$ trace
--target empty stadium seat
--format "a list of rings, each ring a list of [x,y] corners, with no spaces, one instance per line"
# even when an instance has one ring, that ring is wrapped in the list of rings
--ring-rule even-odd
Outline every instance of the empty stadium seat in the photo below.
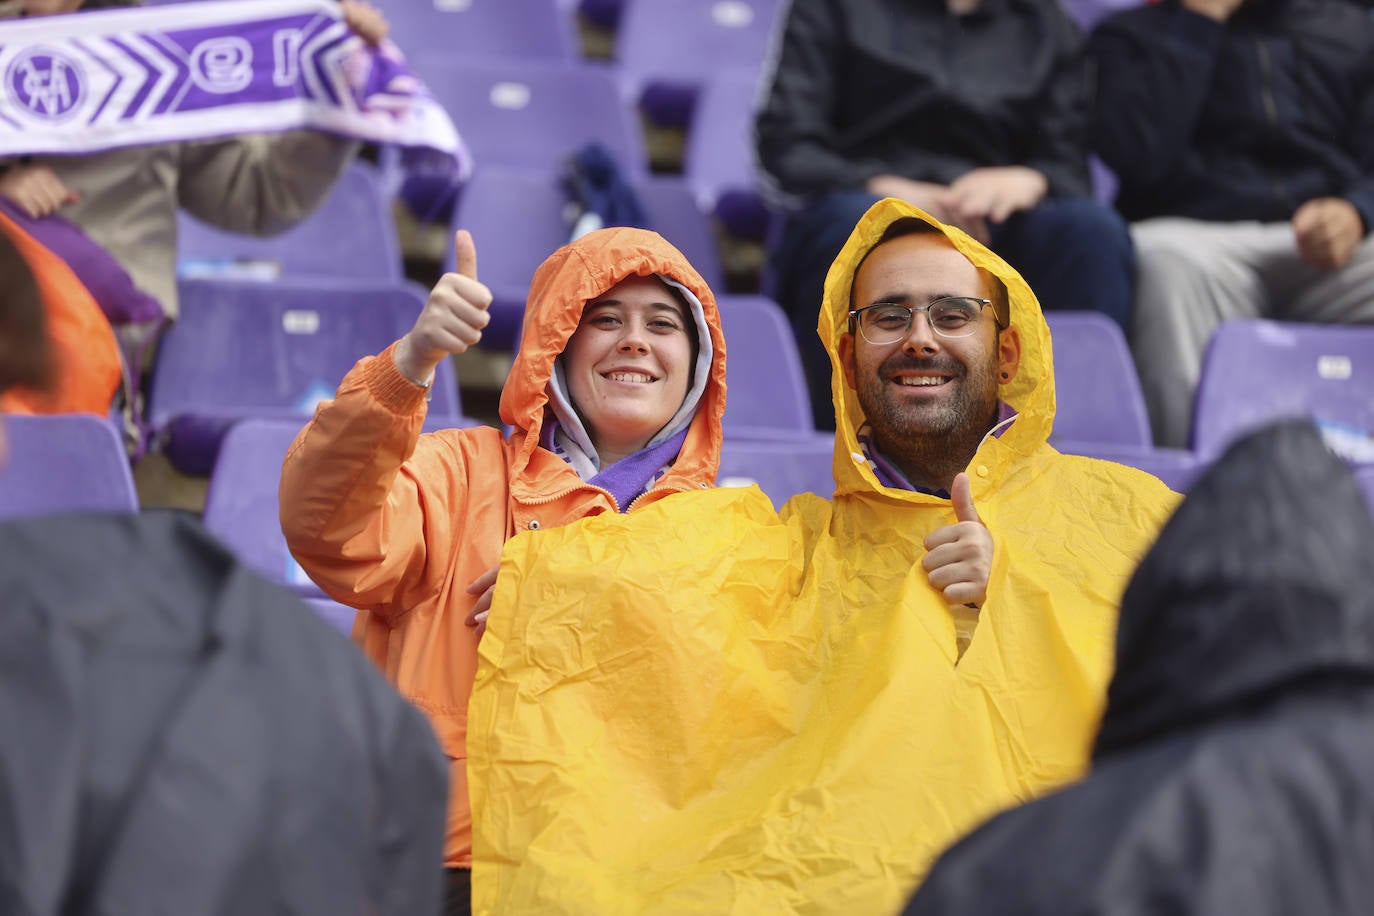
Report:
[[[390,37],[410,60],[414,61],[432,55],[469,59],[480,56],[571,61],[578,55],[578,47],[571,17],[559,0],[375,0],[374,5],[383,11],[390,25]]]
[[[1203,456],[1216,456],[1232,439],[1255,427],[1284,417],[1312,417],[1317,421],[1329,446],[1350,461],[1374,462],[1374,327],[1299,323],[1254,319],[1224,321],[1213,335],[1203,360],[1195,404],[1192,435],[1193,449]]]
[[[86,414],[66,414],[35,416],[9,415],[1,418],[8,452],[0,466],[0,520],[71,512],[137,512],[139,504],[126,452],[117,431],[106,419]]]
[[[727,351],[727,405],[723,420],[726,438],[756,439],[818,439],[833,444],[833,433],[815,431],[809,398],[795,341],[785,314],[775,302],[761,295],[725,294],[717,296]]]
[[[484,333],[485,343],[512,348],[518,341],[529,285],[536,268],[555,250],[569,241],[572,225],[569,200],[557,174],[551,171],[491,168],[478,171],[465,189],[454,215],[454,227],[471,230],[476,241],[481,279],[493,293],[492,319]],[[713,237],[700,211],[695,210],[690,193],[670,179],[645,179],[637,186],[651,226],[676,245],[716,291],[722,286],[722,272]],[[451,250],[445,269],[453,269]]]
[[[758,70],[763,63],[780,5],[779,0],[627,0],[616,32],[615,61],[628,99],[637,104],[651,120],[661,125],[696,126],[695,102],[699,91],[708,78],[724,69]]]
[[[278,488],[284,455],[302,426],[297,422],[284,420],[247,420],[237,423],[227,432],[210,480],[204,512],[204,526],[248,566],[300,595],[307,605],[344,634],[350,633],[356,611],[325,596],[291,557],[281,531],[278,510]]]
[[[758,186],[754,161],[753,128],[757,89],[754,73],[735,70],[717,74],[707,81],[700,95],[692,128],[688,136],[683,157],[683,174],[696,193],[703,209],[715,215],[729,235],[761,241],[766,237],[770,216]]]
[[[160,343],[149,392],[149,418],[170,461],[185,474],[208,474],[225,431],[234,419],[248,416],[290,418],[304,423],[320,400],[332,397],[338,383],[359,358],[378,353],[409,330],[424,304],[427,292],[412,282],[380,284],[300,279],[263,282],[201,277],[180,281],[181,315]],[[446,360],[437,366],[430,406],[430,424],[465,425],[452,364]]]
[[[834,492],[832,465],[834,441],[831,435],[791,441],[766,441],[726,438],[723,443],[717,485],[723,487],[747,486],[756,483],[778,508],[794,495],[804,492],[813,492],[828,499]]]
[[[178,220],[178,273],[183,276],[233,276],[259,279],[298,276],[348,277],[376,281],[398,281],[404,278],[403,263],[390,203],[374,166],[356,160],[345,170],[327,200],[307,218],[279,235],[262,237],[230,232],[213,227],[182,211]]]
[[[557,172],[571,152],[596,141],[614,155],[627,176],[636,178],[648,172],[643,137],[620,96],[614,79],[605,68],[585,63],[503,60],[468,60],[451,56],[417,61],[416,66],[437,101],[449,113],[469,149],[478,172],[490,167],[531,169]]]
[[[1052,335],[1056,398],[1056,416],[1050,442],[1069,441],[1147,448],[1152,444],[1147,411],[1135,366],[1123,333],[1118,325],[1100,313],[1085,311],[1053,311],[1044,313]]]

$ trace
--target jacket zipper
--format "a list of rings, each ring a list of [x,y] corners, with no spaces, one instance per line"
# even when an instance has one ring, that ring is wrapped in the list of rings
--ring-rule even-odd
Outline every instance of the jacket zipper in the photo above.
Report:
[[[1269,51],[1262,38],[1256,37],[1254,40],[1261,77],[1260,96],[1267,123],[1272,132],[1277,132],[1279,125],[1279,118],[1273,86],[1273,70]],[[1278,180],[1271,175],[1270,179],[1273,192],[1278,204],[1289,213],[1293,209],[1287,193]]]

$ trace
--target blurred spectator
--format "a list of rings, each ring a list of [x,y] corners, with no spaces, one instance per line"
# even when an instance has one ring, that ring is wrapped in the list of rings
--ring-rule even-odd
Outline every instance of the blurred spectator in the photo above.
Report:
[[[1093,146],[1120,180],[1117,207],[1131,221],[1139,262],[1131,341],[1158,445],[1183,446],[1189,443],[1193,400],[1204,351],[1214,329],[1223,319],[1255,317],[1330,322],[1374,322],[1374,243],[1367,238],[1374,221],[1374,19],[1345,0],[1164,0],[1160,3],[1118,13],[1100,23],[1089,44],[1099,79],[1092,131]]]
[[[803,358],[818,426],[834,428],[828,360],[817,338],[816,326],[826,271],[860,216],[880,197],[900,197],[946,223],[959,226],[1003,256],[1037,292],[1044,309],[1098,309],[1125,327],[1131,310],[1132,256],[1126,224],[1113,212],[1091,198],[1085,153],[1088,86],[1079,31],[1054,0],[950,0],[918,4],[897,0],[795,0],[785,19],[755,132],[763,180],[788,214],[772,259],[773,293],[791,316]]]
[[[1353,916],[1369,912],[1374,895],[1374,600],[1374,525],[1348,468],[1326,449],[1311,423],[1288,423],[1260,431],[1235,444],[1196,485],[1140,565],[1122,601],[1116,666],[1090,774],[1082,783],[994,818],[944,854],[906,911],[907,916],[1009,913],[1031,916],[1146,913]]]
[[[434,736],[422,715],[401,699],[363,657],[295,597],[246,570],[194,521],[176,513],[137,515],[66,515],[0,524],[0,718],[6,732],[0,755],[0,907],[4,914],[176,913],[229,915],[358,913],[431,916],[438,908],[445,771]],[[53,293],[8,236],[0,235],[0,396],[15,384],[41,389],[50,377],[44,366],[43,297]]]

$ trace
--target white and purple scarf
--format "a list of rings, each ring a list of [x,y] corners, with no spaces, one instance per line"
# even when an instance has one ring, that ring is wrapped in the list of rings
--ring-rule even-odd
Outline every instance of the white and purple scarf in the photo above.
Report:
[[[458,182],[470,171],[470,157],[448,114],[437,104],[391,42],[376,49],[351,32],[330,0],[212,0],[201,2],[31,18],[0,23],[0,158],[37,154],[80,154],[145,144],[209,139],[236,134],[313,129],[429,155],[424,167],[434,172],[441,161]]]

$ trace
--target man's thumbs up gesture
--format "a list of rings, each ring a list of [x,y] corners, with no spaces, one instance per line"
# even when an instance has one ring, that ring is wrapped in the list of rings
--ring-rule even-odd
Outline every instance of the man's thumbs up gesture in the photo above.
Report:
[[[981,607],[986,598],[993,557],[993,542],[990,532],[983,524],[973,502],[968,474],[961,472],[955,476],[951,488],[951,499],[957,520],[955,524],[939,528],[926,537],[923,543],[927,551],[922,563],[932,586],[941,592],[949,606],[970,605]]]
[[[394,351],[394,361],[400,373],[417,384],[428,384],[436,365],[451,354],[463,352],[480,341],[482,332],[490,320],[489,308],[492,298],[490,290],[478,281],[475,244],[469,231],[459,230],[455,236],[456,270],[442,276],[431,291],[424,307],[411,330],[401,339]]]

